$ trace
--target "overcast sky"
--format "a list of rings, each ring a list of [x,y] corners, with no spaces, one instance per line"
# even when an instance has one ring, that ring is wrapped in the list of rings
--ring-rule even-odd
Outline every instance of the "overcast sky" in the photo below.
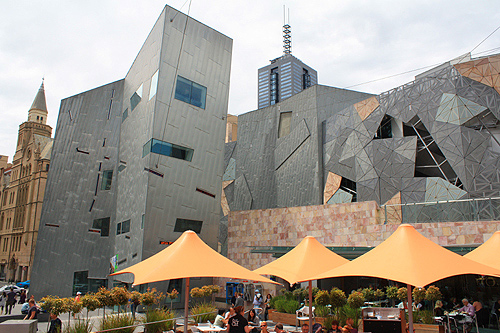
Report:
[[[292,27],[292,54],[317,70],[320,84],[374,93],[380,93],[410,81],[422,70],[384,80],[378,79],[416,69],[442,63],[470,51],[500,25],[500,0],[485,1],[436,0],[424,1],[291,0],[281,1],[259,0],[192,0],[189,15],[234,39],[229,104],[229,114],[241,114],[257,108],[257,69],[282,54],[283,4],[290,8],[290,23]],[[28,111],[44,76],[50,124],[55,130],[60,100],[124,77],[166,3],[159,0],[91,0],[81,1],[59,0],[2,0],[0,15],[0,155],[8,155],[10,162],[15,151],[18,127],[27,117]],[[472,55],[482,56],[487,51],[500,48],[500,29],[476,49]],[[187,14],[189,3],[184,0],[170,0],[167,4]],[[358,85],[373,80],[379,80],[370,84]]]

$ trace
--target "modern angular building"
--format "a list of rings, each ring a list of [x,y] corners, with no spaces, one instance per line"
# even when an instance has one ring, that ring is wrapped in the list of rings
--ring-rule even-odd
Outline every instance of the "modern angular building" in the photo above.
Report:
[[[271,254],[279,255],[284,248],[297,245],[306,235],[316,236],[323,244],[342,251],[363,253],[384,240],[402,223],[411,223],[425,235],[440,245],[448,246],[464,253],[485,241],[494,232],[500,228],[500,54],[473,59],[466,55],[419,75],[411,82],[376,96],[317,85],[273,106],[239,115],[238,141],[226,144],[226,152],[222,202],[222,223],[227,225],[228,257],[252,270],[271,260]],[[285,112],[290,112],[291,124],[283,126]]]
[[[35,247],[37,238],[47,177],[49,170],[51,153],[53,141],[51,137],[52,129],[47,123],[48,114],[45,95],[44,84],[43,81],[28,112],[28,119],[19,126],[16,149],[12,164],[7,163],[7,156],[0,156],[0,279],[19,282],[29,280],[32,272]]]
[[[401,223],[410,223],[423,235],[457,253],[464,254],[486,241],[500,226],[500,54],[473,59],[466,55],[416,76],[415,80],[378,95],[373,95],[316,85],[272,106],[243,114],[238,117],[238,140],[226,144],[225,165],[223,184],[221,229],[228,229],[224,247],[230,259],[250,269],[258,268],[290,250],[306,236],[314,236],[320,242],[342,256],[352,259],[368,251],[391,235]],[[500,297],[497,278],[486,286],[478,276],[464,276],[440,285],[446,297],[454,296],[479,298],[485,304],[492,304]],[[371,279],[361,279],[319,281],[321,287],[329,289],[335,283],[346,291],[379,283]],[[286,112],[292,120],[284,125]],[[274,286],[265,291],[273,293]]]
[[[46,202],[43,209],[31,288],[36,297],[51,294],[66,296],[82,291],[94,291],[101,285],[111,285],[106,276],[112,271],[135,264],[162,250],[188,229],[196,231],[206,243],[217,249],[223,159],[232,47],[232,40],[226,36],[166,5],[124,79],[64,99],[61,103],[52,158],[53,162],[47,183]]]
[[[275,104],[280,101],[284,100],[300,92],[305,89],[318,83],[317,76],[317,72],[292,55],[285,53],[284,55],[270,61],[270,64],[258,70],[258,109],[263,108]]]

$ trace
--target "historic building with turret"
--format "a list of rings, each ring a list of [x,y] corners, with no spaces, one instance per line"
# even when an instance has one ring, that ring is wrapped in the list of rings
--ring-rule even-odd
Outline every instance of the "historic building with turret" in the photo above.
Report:
[[[5,155],[0,157],[0,279],[11,281],[24,281],[30,279],[31,271],[39,225],[46,181],[48,172],[53,141],[51,137],[52,129],[47,123],[48,114],[43,81],[28,113],[28,119],[19,126],[16,151],[11,164]]]

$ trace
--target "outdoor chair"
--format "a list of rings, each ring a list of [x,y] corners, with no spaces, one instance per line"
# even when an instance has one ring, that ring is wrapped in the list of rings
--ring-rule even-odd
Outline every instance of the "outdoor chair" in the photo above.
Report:
[[[492,305],[491,310],[489,320],[489,327],[496,328],[498,328],[500,332],[500,325],[498,316],[495,311],[494,307],[494,303],[493,306]]]
[[[297,325],[295,326],[299,327],[301,323],[301,321],[309,321],[309,306],[303,306],[303,307],[296,311],[296,319]],[[312,307],[312,312],[311,317],[314,318],[314,313],[315,307]]]

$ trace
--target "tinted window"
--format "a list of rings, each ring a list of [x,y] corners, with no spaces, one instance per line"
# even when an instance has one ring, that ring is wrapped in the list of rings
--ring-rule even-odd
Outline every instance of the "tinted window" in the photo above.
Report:
[[[105,218],[97,219],[96,218],[93,222],[92,228],[100,230],[101,237],[105,237],[109,236],[109,232],[110,218],[108,217]]]
[[[182,101],[204,109],[205,109],[206,95],[207,91],[206,87],[203,86],[184,78],[178,75],[176,85],[175,98]]]
[[[101,185],[101,190],[110,190],[111,188],[113,172],[113,170],[105,170],[103,173],[103,179]]]
[[[174,232],[183,232],[189,230],[191,230],[199,234],[201,231],[203,221],[194,220],[182,219],[178,218],[177,220],[176,218],[176,223],[174,228]]]
[[[194,153],[194,150],[190,148],[184,147],[155,139],[152,139],[146,143],[143,147],[143,158],[150,152],[162,155],[176,158],[188,161],[191,161]]]

